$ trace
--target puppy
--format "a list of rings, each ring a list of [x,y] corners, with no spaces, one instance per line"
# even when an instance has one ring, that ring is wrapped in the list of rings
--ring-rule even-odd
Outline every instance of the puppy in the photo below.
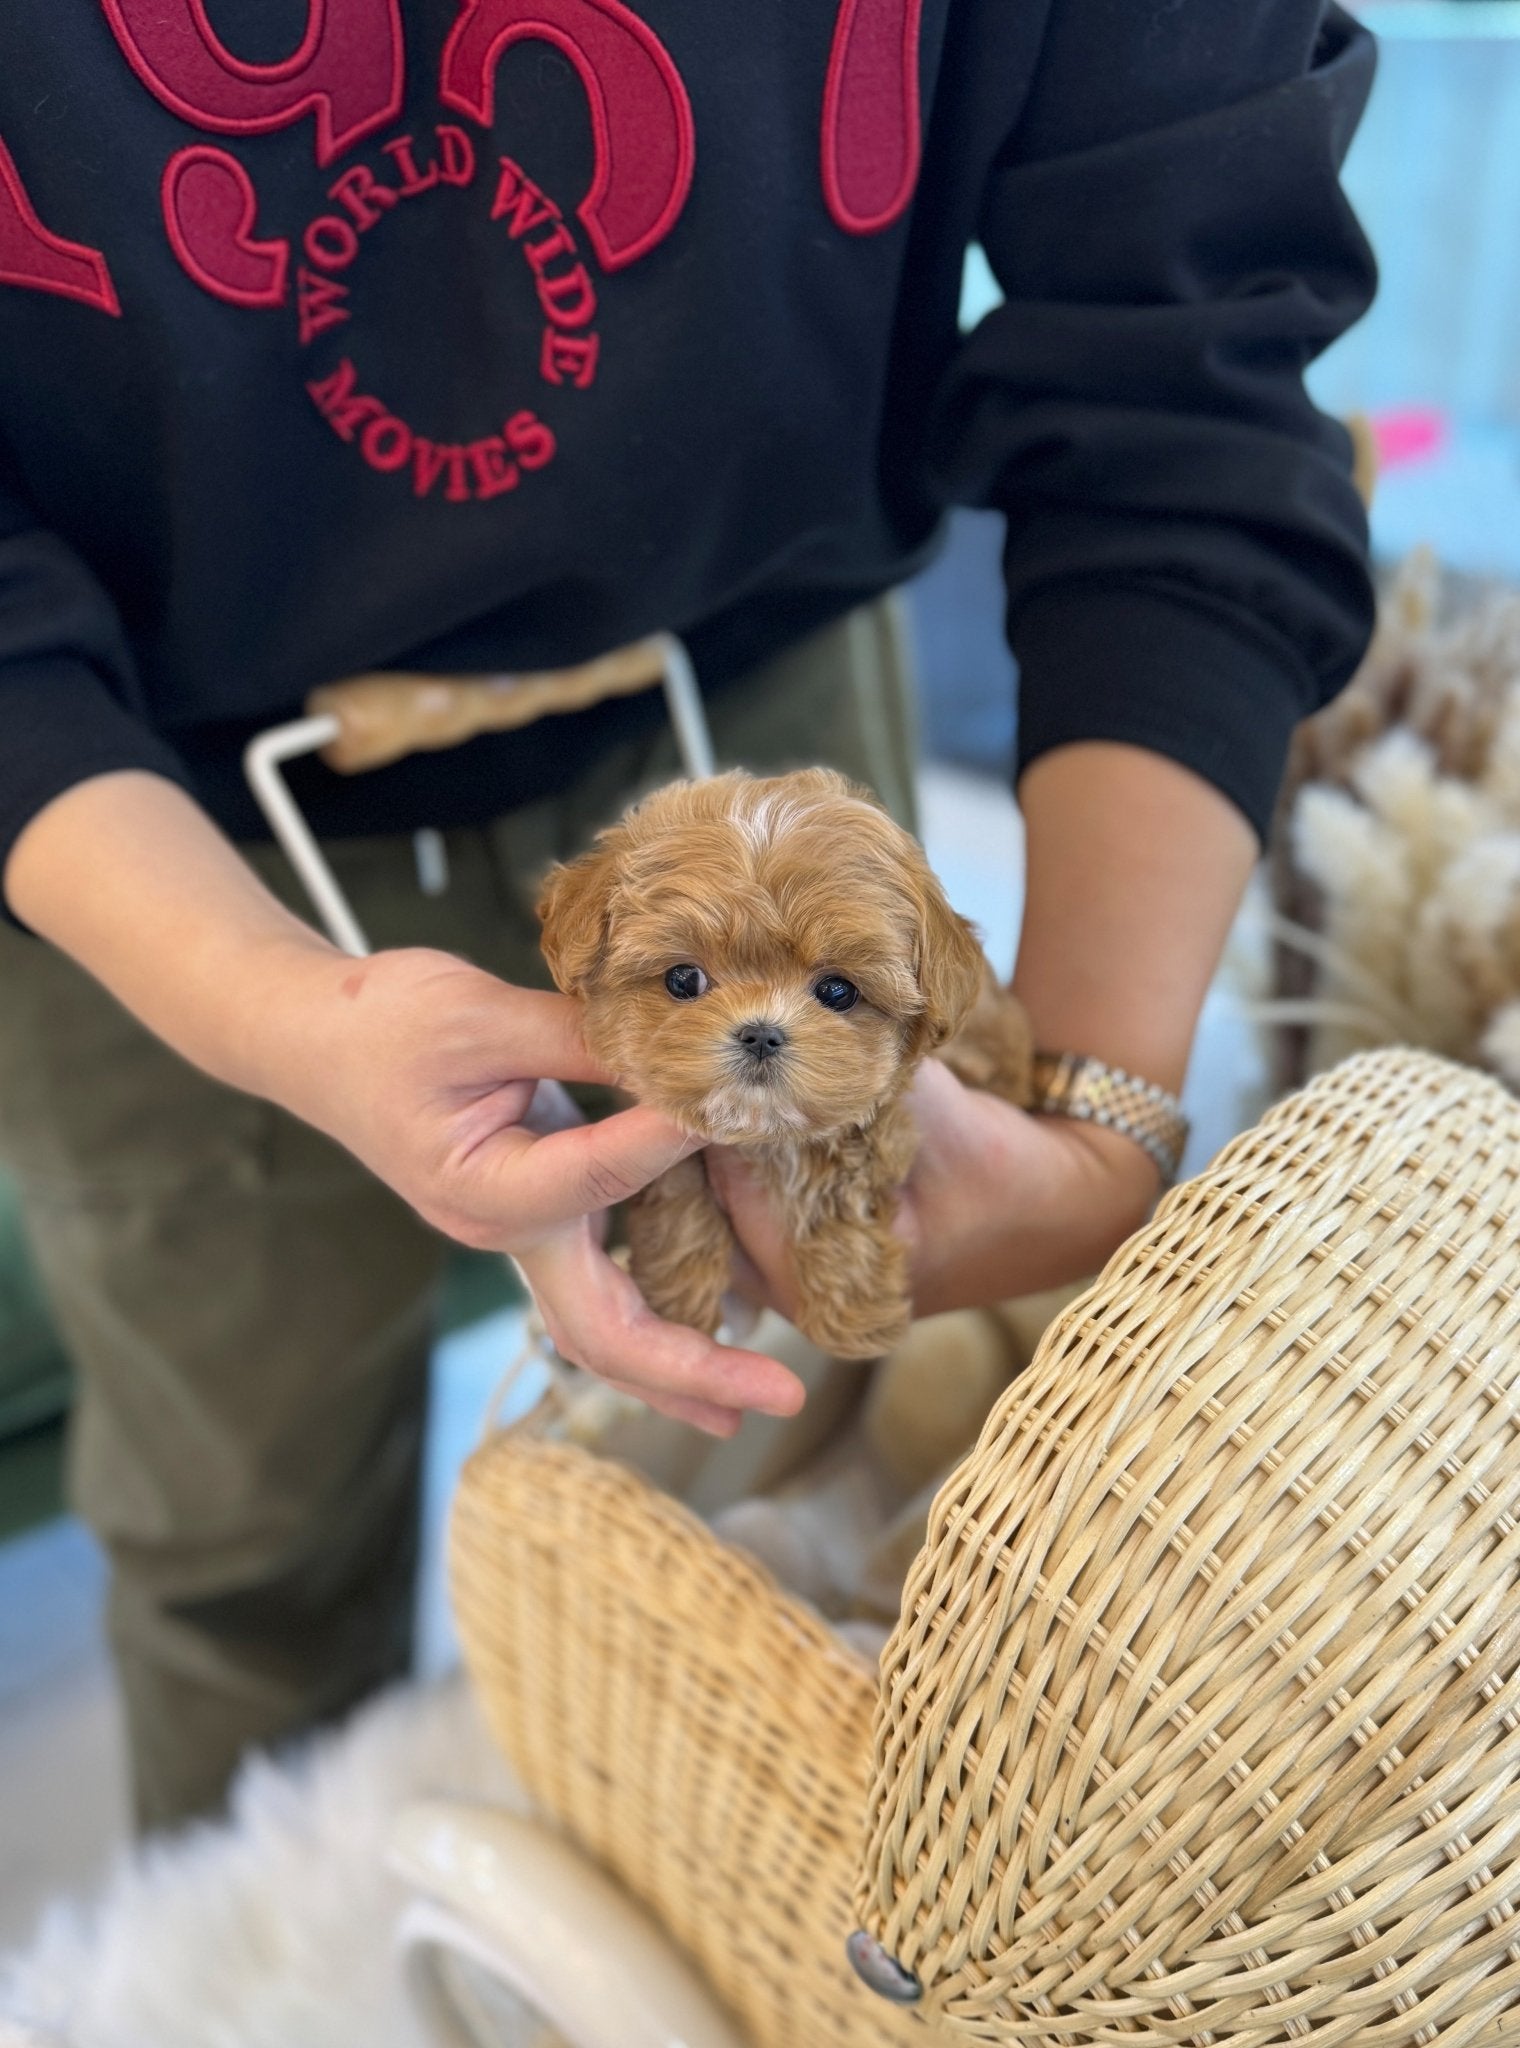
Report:
[[[971,926],[952,911],[919,846],[867,793],[833,772],[814,769],[762,780],[739,772],[659,790],[600,835],[587,856],[550,872],[539,904],[545,956],[558,987],[584,1004],[586,1041],[626,1089],[699,1137],[746,1151],[785,1218],[795,1249],[800,1329],[821,1348],[841,1358],[875,1358],[890,1349],[910,1323],[905,1250],[891,1227],[917,1142],[903,1096],[921,1059],[937,1052],[969,1083],[1020,1104],[1028,1098],[1032,1047],[1021,1007],[998,988]],[[734,1242],[698,1154],[682,1162],[636,1198],[628,1218],[633,1274],[657,1313],[711,1333],[719,1326]]]

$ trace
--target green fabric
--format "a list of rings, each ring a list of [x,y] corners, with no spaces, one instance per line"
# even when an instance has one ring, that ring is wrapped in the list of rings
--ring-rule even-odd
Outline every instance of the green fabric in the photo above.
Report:
[[[71,1372],[35,1275],[23,1230],[19,1198],[10,1177],[0,1174],[0,1538],[11,1536],[59,1513],[63,1503],[63,1422],[72,1392]]]
[[[69,1452],[72,1496],[112,1558],[109,1627],[125,1698],[139,1820],[166,1825],[215,1805],[239,1756],[341,1712],[408,1664],[423,1411],[436,1288],[449,1248],[343,1151],[264,1103],[225,1090],[172,1056],[61,955],[0,927],[0,1157],[21,1187],[37,1263],[81,1383]],[[338,878],[373,946],[442,946],[516,982],[545,982],[533,904],[547,864],[575,852],[638,791],[677,772],[672,744],[664,736],[600,762],[573,793],[446,839],[451,883],[441,898],[421,894],[409,838],[343,842],[328,849]],[[910,817],[913,747],[901,641],[891,611],[877,606],[816,635],[713,706],[714,737],[722,759],[763,767],[829,760],[874,785],[899,816]],[[273,890],[304,909],[281,856],[261,847],[249,857]]]
[[[60,1416],[68,1405],[70,1382],[68,1366],[35,1275],[23,1231],[20,1202],[12,1180],[0,1174],[0,1448],[13,1436]],[[0,1513],[5,1512],[3,1470],[0,1466]]]
[[[56,1517],[62,1511],[64,1499],[65,1421],[60,1414],[40,1423],[0,1442],[0,1541]]]
[[[437,1335],[442,1336],[477,1323],[502,1310],[523,1303],[524,1291],[511,1264],[497,1256],[456,1248],[449,1255],[439,1293],[436,1315]]]

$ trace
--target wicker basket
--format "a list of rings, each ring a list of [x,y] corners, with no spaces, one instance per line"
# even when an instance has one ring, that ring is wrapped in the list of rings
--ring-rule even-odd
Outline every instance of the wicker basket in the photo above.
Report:
[[[941,2041],[1487,2048],[1520,2040],[1520,1107],[1493,1083],[1425,1055],[1380,1052],[1348,1063],[1275,1111],[1168,1201],[1055,1327],[939,1500],[878,1682],[811,1615],[634,1474],[524,1432],[495,1439],[467,1469],[454,1522],[454,1589],[465,1650],[494,1729],[533,1794],[691,1951],[759,2048]],[[847,1974],[842,1942],[861,1923],[923,1984],[916,2011],[880,2004]]]

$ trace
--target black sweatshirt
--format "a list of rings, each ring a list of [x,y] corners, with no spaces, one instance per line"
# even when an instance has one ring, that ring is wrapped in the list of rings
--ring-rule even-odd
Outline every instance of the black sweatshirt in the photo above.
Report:
[[[1370,630],[1364,530],[1342,431],[1308,404],[1300,373],[1367,303],[1373,266],[1337,178],[1373,69],[1369,37],[1319,0],[639,0],[5,0],[0,36],[0,857],[43,803],[92,773],[142,767],[184,782],[235,835],[259,831],[238,761],[249,735],[298,711],[313,685],[368,668],[501,671],[573,663],[662,627],[683,634],[709,691],[920,565],[950,504],[1005,512],[1009,636],[1021,670],[1020,757],[1100,736],[1142,744],[1198,769],[1264,827],[1292,726],[1346,680]],[[657,693],[346,780],[310,762],[294,778],[317,826],[341,834],[476,821],[568,783],[599,745],[661,715]],[[965,339],[956,322],[964,250],[980,239],[1007,300]]]

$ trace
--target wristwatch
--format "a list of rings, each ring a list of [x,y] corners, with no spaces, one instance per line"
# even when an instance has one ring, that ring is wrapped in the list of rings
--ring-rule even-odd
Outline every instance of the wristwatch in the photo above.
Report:
[[[1158,1166],[1166,1187],[1175,1181],[1190,1128],[1178,1098],[1158,1086],[1090,1057],[1069,1053],[1038,1052],[1034,1053],[1031,1110],[1091,1122],[1124,1135],[1140,1145]]]

